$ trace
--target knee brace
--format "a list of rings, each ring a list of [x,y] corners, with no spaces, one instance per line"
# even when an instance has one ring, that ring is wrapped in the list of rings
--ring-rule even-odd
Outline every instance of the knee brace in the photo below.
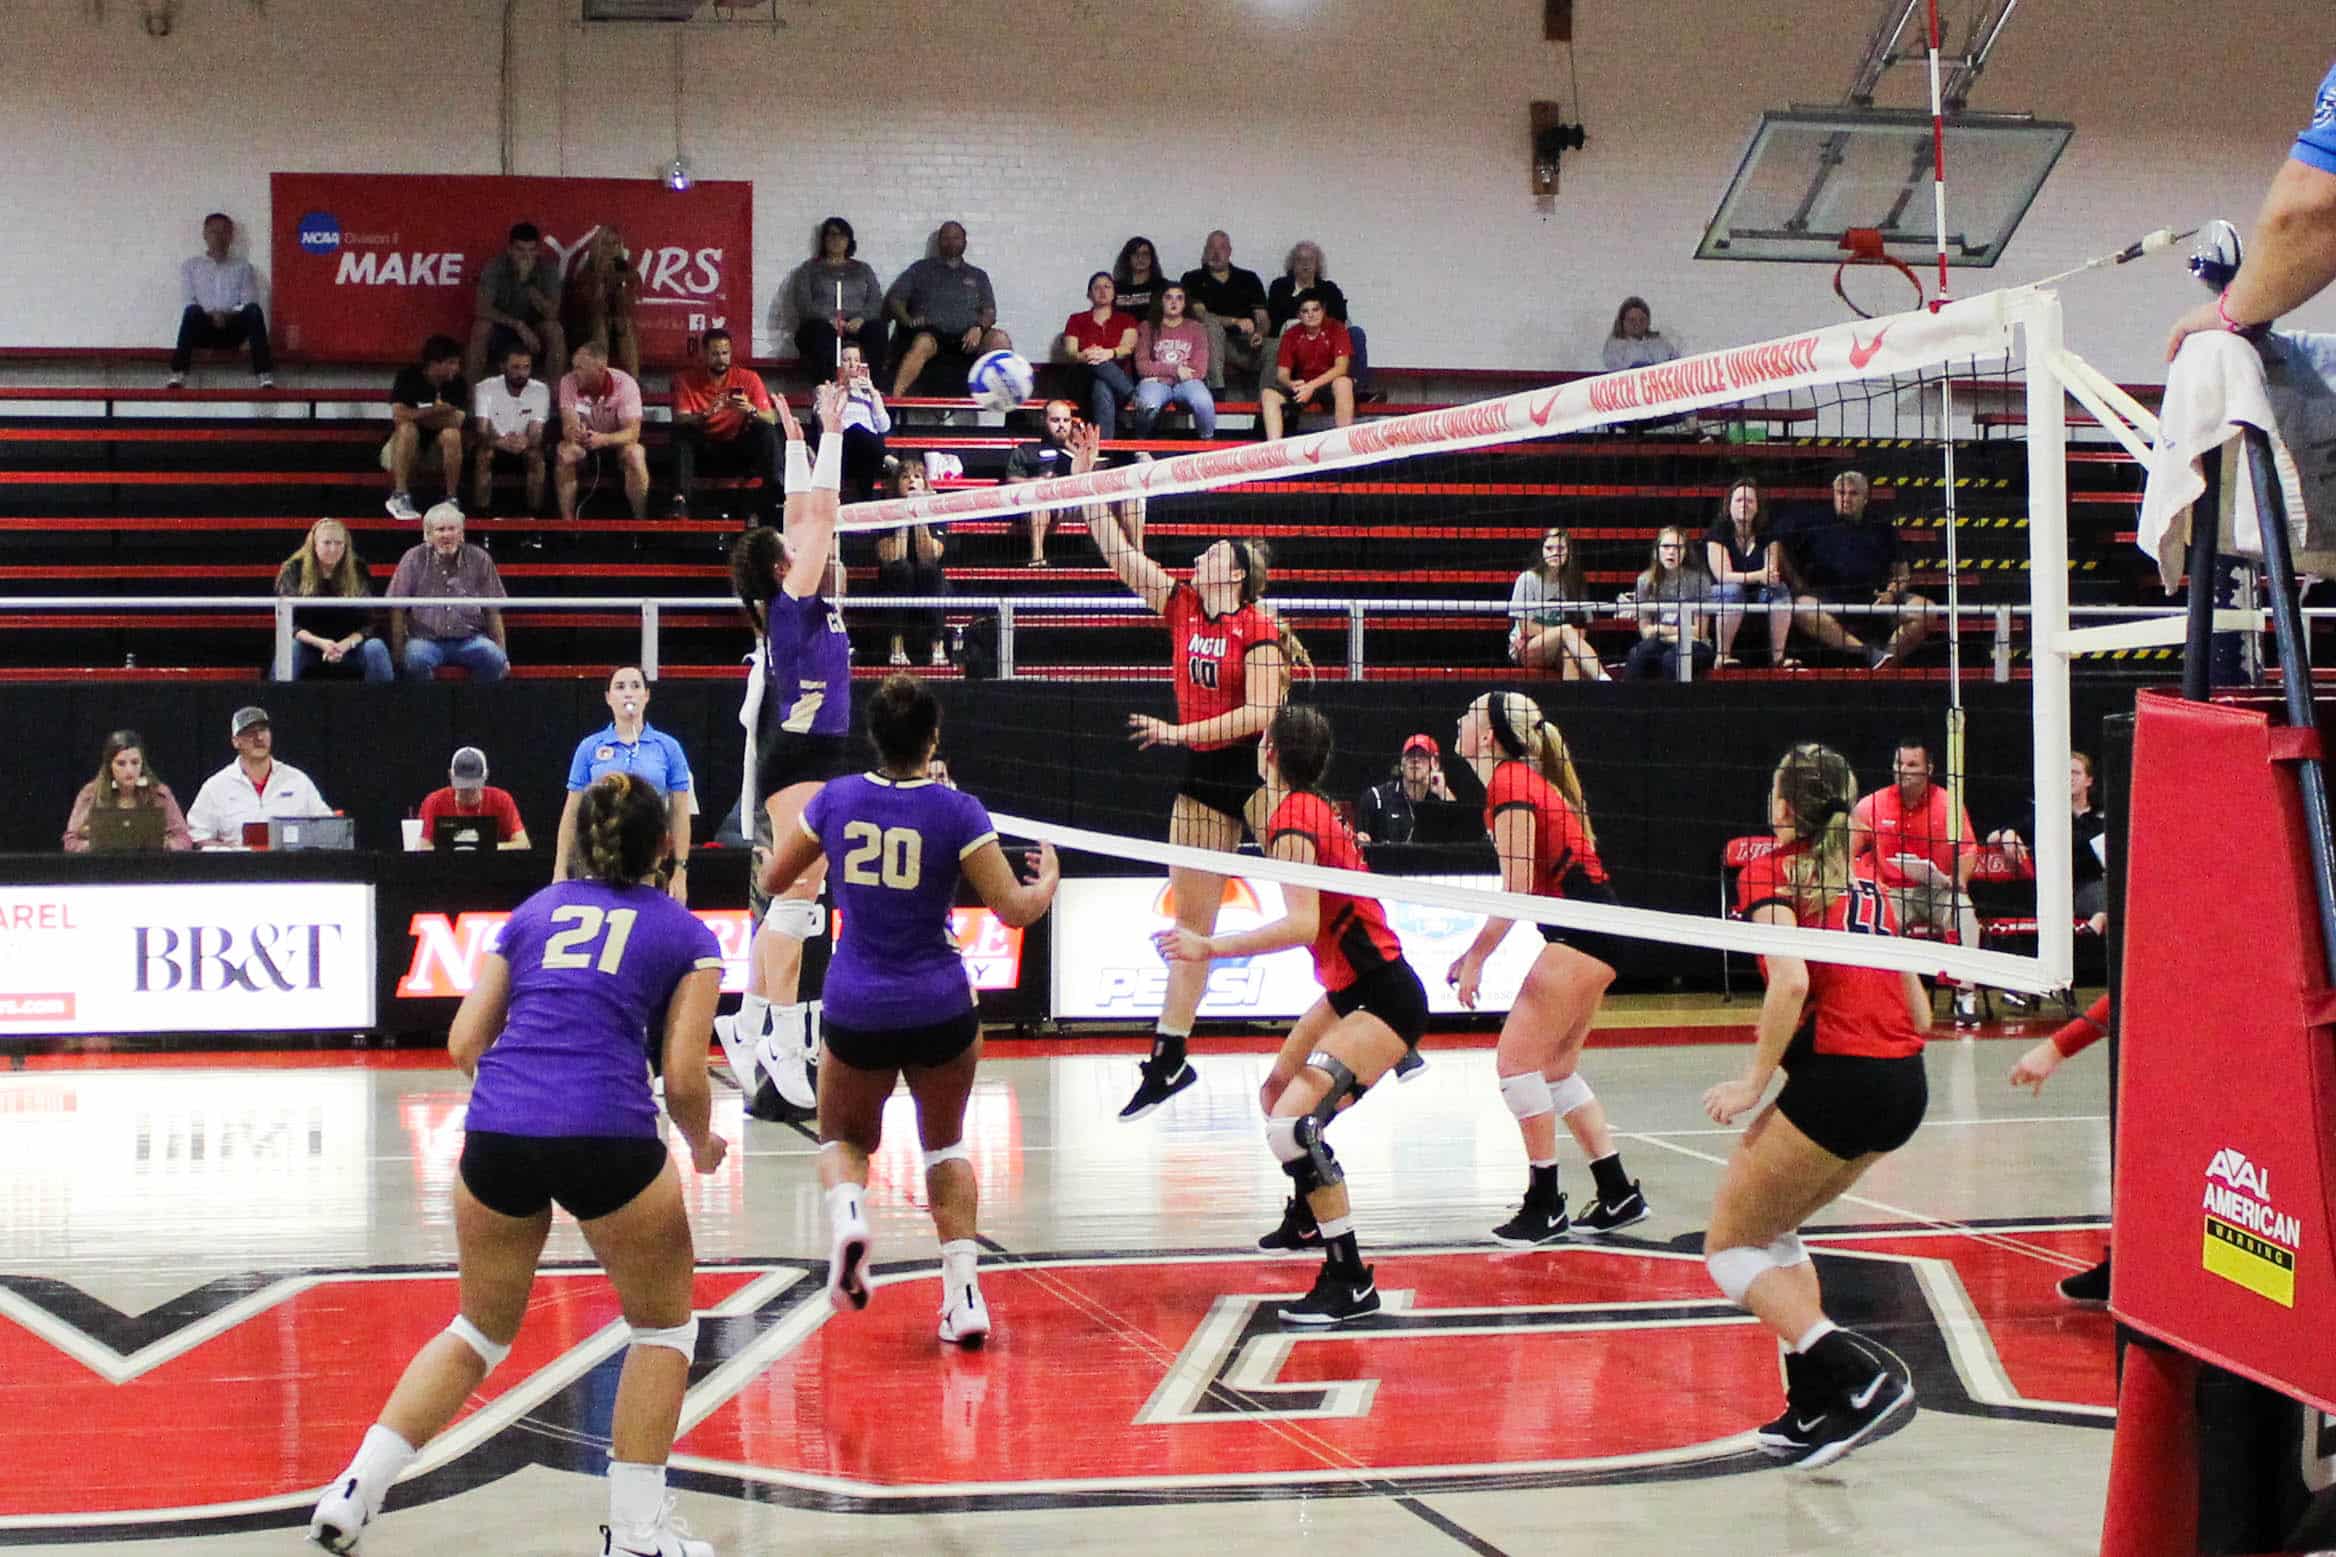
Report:
[[[1267,1137],[1270,1146],[1288,1174],[1298,1183],[1301,1194],[1344,1181],[1344,1173],[1323,1135],[1322,1120],[1310,1114],[1293,1118],[1277,1118],[1267,1121]]]
[[[1780,1239],[1765,1246],[1741,1246],[1705,1254],[1705,1264],[1716,1286],[1733,1302],[1741,1306],[1750,1287],[1759,1277],[1772,1270],[1782,1269],[1799,1261],[1778,1257],[1778,1246],[1786,1240]],[[1793,1235],[1786,1235],[1798,1249],[1798,1239]]]
[[[699,1323],[694,1313],[683,1325],[664,1329],[646,1329],[636,1326],[630,1326],[628,1345],[636,1347],[664,1347],[678,1352],[686,1362],[694,1362]]]
[[[1329,1078],[1329,1085],[1322,1098],[1309,1113],[1324,1124],[1334,1116],[1342,1102],[1351,1094],[1358,1098],[1367,1089],[1360,1085],[1354,1072],[1340,1060],[1325,1051],[1310,1052],[1305,1062],[1306,1067],[1321,1071]]]
[[[1551,1108],[1563,1118],[1596,1100],[1595,1095],[1587,1083],[1577,1073],[1557,1082],[1548,1084],[1547,1094]]]
[[[446,1332],[461,1341],[476,1353],[485,1364],[485,1372],[490,1375],[507,1356],[511,1348],[508,1344],[496,1344],[466,1318],[458,1314],[447,1326]]]
[[[1551,1112],[1554,1107],[1550,1085],[1537,1071],[1499,1078],[1499,1085],[1503,1101],[1518,1120],[1531,1119]]]
[[[962,1140],[956,1144],[923,1153],[923,1164],[928,1175],[946,1163],[953,1161],[970,1162],[970,1150]]]

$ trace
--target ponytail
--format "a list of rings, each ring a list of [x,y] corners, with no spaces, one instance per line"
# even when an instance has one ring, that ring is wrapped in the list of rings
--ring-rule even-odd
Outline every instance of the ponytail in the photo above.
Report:
[[[1774,791],[1782,800],[1795,834],[1807,847],[1787,861],[1787,877],[1802,900],[1819,900],[1846,891],[1851,879],[1852,810],[1857,796],[1856,778],[1845,758],[1818,742],[1803,742],[1791,748],[1775,769]]]
[[[1497,692],[1486,695],[1485,716],[1503,756],[1513,760],[1529,760],[1574,811],[1586,842],[1594,849],[1596,841],[1584,790],[1568,746],[1557,726],[1547,720],[1533,699],[1514,692]]]
[[[1240,599],[1243,605],[1259,604],[1260,611],[1274,627],[1277,642],[1283,653],[1282,695],[1287,696],[1298,672],[1309,672],[1315,667],[1311,657],[1293,630],[1274,613],[1260,603],[1270,583],[1271,547],[1262,540],[1232,540],[1228,539],[1242,563],[1243,571]]]

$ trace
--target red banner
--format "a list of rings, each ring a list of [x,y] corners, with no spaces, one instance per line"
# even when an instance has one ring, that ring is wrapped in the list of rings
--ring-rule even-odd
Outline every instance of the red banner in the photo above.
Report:
[[[643,363],[672,366],[687,360],[695,336],[724,323],[743,334],[742,355],[752,348],[752,185],[741,181],[701,182],[679,193],[654,180],[280,173],[272,175],[274,331],[282,348],[321,357],[410,360],[433,332],[468,340],[479,274],[506,247],[509,226],[527,220],[542,230],[544,251],[572,281],[602,224],[615,224],[642,282],[635,316]],[[567,324],[571,345],[579,336],[572,312]]]

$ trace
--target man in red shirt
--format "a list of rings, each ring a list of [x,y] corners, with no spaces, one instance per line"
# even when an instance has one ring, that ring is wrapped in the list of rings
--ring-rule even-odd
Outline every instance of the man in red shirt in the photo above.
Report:
[[[776,411],[766,386],[757,373],[733,363],[734,348],[730,332],[716,327],[702,335],[700,363],[675,378],[673,411],[677,490],[672,509],[674,518],[688,518],[699,457],[717,453],[742,472],[761,477],[764,522],[776,525],[782,487],[778,464],[779,444],[775,429]]]
[[[1975,950],[1980,944],[1979,920],[1967,891],[1980,854],[1966,810],[1932,781],[1933,761],[1925,742],[1902,741],[1894,751],[1894,785],[1861,797],[1851,815],[1853,861],[1865,861],[1888,896],[1900,924],[1911,931],[1919,927]],[[1977,993],[1967,987],[1957,992],[1957,1022],[1977,1021]]]
[[[1322,298],[1310,290],[1300,296],[1296,326],[1283,332],[1273,381],[1261,391],[1261,409],[1268,441],[1282,438],[1283,405],[1292,403],[1299,411],[1320,408],[1312,403],[1326,388],[1330,393],[1336,426],[1350,426],[1354,419],[1354,384],[1349,374],[1353,359],[1352,341],[1344,324],[1328,318]]]
[[[501,849],[527,849],[531,846],[513,798],[507,791],[486,784],[488,765],[480,748],[466,746],[454,752],[449,769],[449,786],[430,793],[422,803],[419,847],[426,850],[436,847],[437,822],[443,817],[480,823],[481,844],[492,841]]]

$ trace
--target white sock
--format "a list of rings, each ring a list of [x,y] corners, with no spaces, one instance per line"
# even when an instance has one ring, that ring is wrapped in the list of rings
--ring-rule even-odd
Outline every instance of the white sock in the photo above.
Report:
[[[1559,1159],[1553,1157],[1546,1159],[1529,1159],[1529,1166],[1535,1169],[1545,1169],[1557,1167]]]
[[[810,481],[810,490],[838,491],[840,487],[843,438],[839,434],[823,436],[820,442]]]
[[[1821,1319],[1793,1344],[1792,1350],[1802,1354],[1808,1354],[1822,1339],[1836,1330],[1838,1326],[1828,1319]]]
[[[1348,1235],[1352,1230],[1351,1217],[1338,1217],[1318,1222],[1321,1235],[1325,1242]]]
[[[840,1227],[851,1224],[864,1224],[863,1186],[848,1181],[839,1184],[827,1191],[826,1200],[831,1226]]]
[[[348,1474],[356,1477],[371,1509],[377,1513],[387,1491],[417,1455],[417,1449],[393,1430],[377,1423],[369,1428],[349,1468]]]
[[[806,443],[791,440],[785,445],[783,494],[790,495],[808,491],[812,483],[812,470],[811,459]]]
[[[939,1246],[945,1294],[952,1297],[976,1285],[979,1245],[975,1239],[958,1239],[944,1242]]]
[[[739,1037],[748,1041],[758,1040],[767,1029],[770,1002],[761,995],[749,993],[743,996],[737,1016],[736,1026]]]
[[[661,1522],[664,1514],[667,1469],[663,1463],[649,1465],[611,1460],[609,1465],[610,1523],[615,1529],[629,1532],[649,1529]]]

